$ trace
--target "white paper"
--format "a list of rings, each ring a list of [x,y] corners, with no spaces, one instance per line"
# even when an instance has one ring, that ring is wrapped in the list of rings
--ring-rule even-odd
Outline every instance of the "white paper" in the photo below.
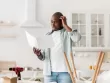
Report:
[[[41,49],[52,48],[54,46],[54,42],[53,41],[52,36],[47,35],[40,37],[42,36],[38,37],[35,37],[30,34],[26,31],[25,31],[27,39],[27,40],[29,44],[32,48],[35,47]]]
[[[32,28],[28,28],[24,29],[26,31],[30,34],[35,37],[39,37],[37,36],[41,37],[48,33],[49,32],[53,31],[52,30],[51,28],[36,28],[30,29]]]
[[[32,48],[34,47],[38,47],[38,44],[36,38],[28,33],[29,32],[25,31],[27,39],[27,40],[29,44]]]

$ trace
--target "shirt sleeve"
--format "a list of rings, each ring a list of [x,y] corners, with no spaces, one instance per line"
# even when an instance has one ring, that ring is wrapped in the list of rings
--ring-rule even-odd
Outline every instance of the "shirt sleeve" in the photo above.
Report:
[[[81,40],[81,36],[79,32],[78,32],[76,28],[74,31],[73,29],[70,33],[69,31],[68,33],[73,42],[75,42],[75,43],[80,41]]]
[[[45,51],[43,50],[41,50],[41,55],[38,56],[39,59],[43,61],[45,60]]]

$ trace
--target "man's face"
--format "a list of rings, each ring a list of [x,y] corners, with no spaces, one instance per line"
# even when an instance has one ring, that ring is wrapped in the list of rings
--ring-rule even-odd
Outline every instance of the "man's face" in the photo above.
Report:
[[[51,21],[51,25],[53,30],[59,30],[62,26],[61,18],[60,20],[58,17],[54,16],[52,16]]]

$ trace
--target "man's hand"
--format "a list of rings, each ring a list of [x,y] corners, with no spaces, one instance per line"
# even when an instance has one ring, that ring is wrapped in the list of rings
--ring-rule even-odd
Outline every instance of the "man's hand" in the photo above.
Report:
[[[67,24],[66,17],[65,16],[61,16],[60,19],[62,20],[62,24],[64,28]]]
[[[42,54],[40,49],[38,49],[34,47],[33,46],[33,50],[35,54],[36,54],[39,59],[43,61],[45,58]]]
[[[65,29],[69,32],[73,31],[72,30],[67,24],[66,17],[65,16],[61,16],[60,19],[62,20],[62,24]]]
[[[38,56],[42,55],[41,54],[41,50],[34,47],[33,48],[33,52]]]

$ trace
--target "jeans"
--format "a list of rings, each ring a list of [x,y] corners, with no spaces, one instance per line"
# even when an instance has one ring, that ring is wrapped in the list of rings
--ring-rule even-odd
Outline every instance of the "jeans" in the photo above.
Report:
[[[72,83],[70,76],[68,72],[52,72],[51,76],[45,76],[44,79],[44,83]]]

